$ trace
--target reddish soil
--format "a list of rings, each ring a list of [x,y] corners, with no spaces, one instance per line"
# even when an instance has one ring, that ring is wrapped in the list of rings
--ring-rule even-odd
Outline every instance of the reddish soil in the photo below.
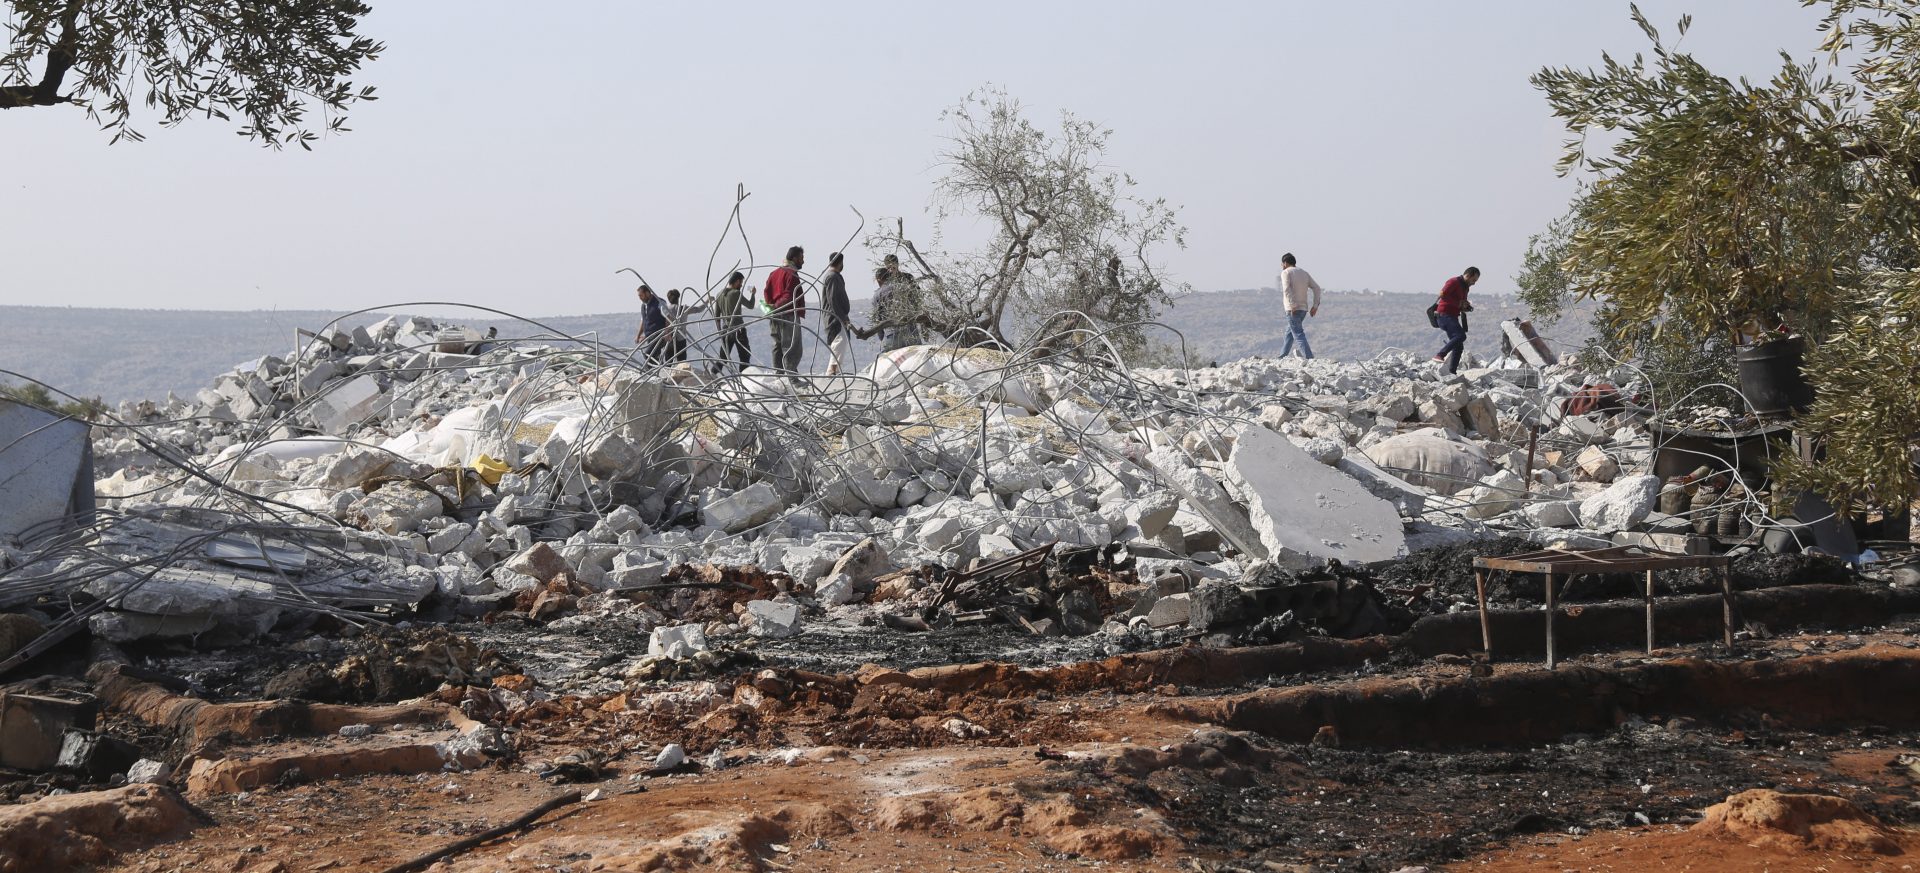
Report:
[[[1789,873],[1793,871],[1823,871],[1827,873],[1900,873],[1920,868],[1920,833],[1906,831],[1901,842],[1906,853],[1898,856],[1793,850],[1749,845],[1738,840],[1701,836],[1677,825],[1599,832],[1582,837],[1559,835],[1530,838],[1475,859],[1445,866],[1444,870],[1460,873],[1537,873],[1541,871],[1576,871],[1580,873],[1638,873],[1642,871],[1690,871],[1694,873]]]

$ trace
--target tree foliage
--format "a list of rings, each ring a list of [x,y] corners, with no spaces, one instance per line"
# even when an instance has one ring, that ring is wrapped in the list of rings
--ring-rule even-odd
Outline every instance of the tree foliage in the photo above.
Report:
[[[1920,396],[1911,390],[1912,371],[1888,371],[1920,343],[1920,259],[1920,91],[1920,23],[1904,0],[1802,0],[1824,8],[1818,55],[1803,62],[1783,52],[1778,70],[1764,83],[1718,76],[1690,55],[1669,46],[1635,6],[1630,9],[1652,48],[1626,62],[1604,55],[1599,69],[1548,68],[1532,79],[1573,135],[1561,163],[1562,172],[1584,171],[1592,179],[1574,205],[1555,271],[1537,270],[1543,290],[1561,282],[1566,294],[1599,298],[1619,337],[1635,326],[1698,348],[1736,338],[1798,333],[1814,346],[1806,368],[1820,398],[1802,424],[1825,443],[1826,459],[1817,470],[1791,463],[1782,471],[1794,483],[1821,487],[1837,500],[1856,498],[1892,505],[1904,503],[1915,485],[1906,443],[1920,427]],[[1867,397],[1891,404],[1870,413],[1858,408]],[[1595,136],[1611,147],[1589,149]]]
[[[1095,324],[1120,329],[1109,335],[1131,346],[1141,342],[1141,332],[1128,326],[1150,319],[1183,286],[1170,280],[1155,259],[1164,247],[1184,247],[1185,228],[1178,223],[1178,208],[1133,194],[1136,181],[1103,165],[1110,130],[1065,112],[1055,134],[1034,125],[1006,91],[990,87],[976,91],[942,115],[955,125],[949,146],[940,156],[945,173],[935,186],[933,244],[924,248],[907,236],[903,220],[885,226],[867,239],[868,248],[910,256],[924,273],[919,304],[936,331],[1005,342],[1017,327],[1037,327],[1065,313],[1085,313]],[[939,245],[950,222],[978,220],[992,229],[991,240],[978,251],[951,251]]]
[[[357,87],[350,81],[361,65],[378,57],[385,46],[355,32],[370,8],[357,0],[11,0],[7,19],[8,43],[0,61],[0,109],[76,104],[113,136],[111,141],[143,139],[133,124],[138,106],[158,113],[161,126],[172,126],[194,116],[240,121],[239,134],[273,147],[296,144],[309,149],[320,133],[345,131],[346,110],[358,101],[375,99],[372,86]]]

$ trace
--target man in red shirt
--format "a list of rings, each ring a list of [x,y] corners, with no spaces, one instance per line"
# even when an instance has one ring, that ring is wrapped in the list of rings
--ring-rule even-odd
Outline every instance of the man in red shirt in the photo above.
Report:
[[[789,375],[797,373],[802,357],[801,332],[805,314],[804,289],[799,271],[804,264],[804,249],[794,245],[787,251],[785,265],[774,271],[765,284],[762,298],[770,309],[769,321],[772,337],[772,359],[769,364],[776,370],[785,370]]]
[[[1480,270],[1476,267],[1468,267],[1461,275],[1447,280],[1440,293],[1435,312],[1438,326],[1446,332],[1448,338],[1446,343],[1433,358],[1433,362],[1446,362],[1448,374],[1457,372],[1459,361],[1468,335],[1464,315],[1472,308],[1467,299],[1469,289],[1480,278]]]

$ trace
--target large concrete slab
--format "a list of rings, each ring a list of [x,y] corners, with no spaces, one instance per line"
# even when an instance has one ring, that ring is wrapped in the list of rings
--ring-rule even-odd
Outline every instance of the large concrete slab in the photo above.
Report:
[[[0,398],[0,540],[17,540],[25,534],[55,534],[92,521],[94,505],[90,427],[87,423],[13,401]]]
[[[1263,427],[1250,426],[1240,434],[1229,464],[1244,486],[1250,520],[1273,561],[1284,566],[1306,568],[1332,558],[1353,565],[1403,556],[1405,543],[1399,512],[1393,503],[1372,495],[1362,483],[1334,468],[1319,463],[1285,437]]]

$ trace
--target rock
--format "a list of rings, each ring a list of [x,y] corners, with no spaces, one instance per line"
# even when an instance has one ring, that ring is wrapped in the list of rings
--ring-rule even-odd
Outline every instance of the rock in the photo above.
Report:
[[[653,765],[654,771],[667,771],[676,769],[686,763],[687,755],[684,747],[676,743],[669,743],[656,757]]]
[[[765,600],[754,600],[746,603],[741,622],[749,634],[759,637],[784,638],[796,635],[800,632],[800,610],[797,604]]]
[[[731,533],[737,533],[770,521],[778,514],[783,504],[779,495],[769,483],[760,482],[704,506],[702,512],[704,523]]]
[[[1191,614],[1191,601],[1189,593],[1180,593],[1158,597],[1145,617],[1150,627],[1161,628],[1187,624]]]
[[[444,503],[439,495],[411,482],[395,482],[384,485],[355,502],[349,511],[349,520],[364,530],[392,535],[414,531],[423,521],[440,516],[444,510]]]
[[[1579,524],[1578,511],[1580,502],[1569,500],[1544,500],[1531,503],[1522,508],[1522,514],[1529,523],[1537,527],[1550,528],[1570,528]]]
[[[1620,466],[1617,461],[1598,445],[1584,447],[1576,458],[1576,465],[1579,471],[1592,481],[1605,483],[1612,482],[1620,471]]]
[[[1474,487],[1458,496],[1465,503],[1464,511],[1470,518],[1485,519],[1492,518],[1522,505],[1526,500],[1526,482],[1519,475],[1504,469],[1499,469],[1484,478]]]
[[[676,660],[683,660],[691,657],[694,653],[707,651],[709,646],[701,624],[684,624],[675,626],[655,628],[650,635],[648,653],[650,657],[664,657]]]
[[[1498,439],[1500,434],[1499,420],[1496,408],[1491,398],[1484,394],[1472,396],[1461,409],[1461,414],[1467,427],[1486,439]]]
[[[338,732],[339,737],[350,739],[361,739],[372,735],[373,729],[371,725],[365,724],[349,724],[341,727]]]
[[[572,569],[567,562],[545,542],[539,542],[516,554],[502,564],[502,568],[533,579],[542,584],[550,583],[557,576],[572,573]]]
[[[1786,794],[1767,789],[1754,789],[1731,795],[1726,801],[1708,808],[1702,821],[1693,827],[1693,833],[1729,838],[1763,848],[1840,853],[1902,854],[1896,832],[1850,801],[1837,797],[1808,794]]]
[[[1300,570],[1332,558],[1352,565],[1400,557],[1405,548],[1398,510],[1391,504],[1372,495],[1357,481],[1316,461],[1285,438],[1262,427],[1249,427],[1240,434],[1228,466],[1243,483],[1251,522],[1272,561]]]
[[[1148,461],[1183,499],[1189,508],[1229,542],[1257,559],[1267,558],[1267,548],[1260,534],[1256,532],[1247,515],[1219,483],[1210,475],[1192,466],[1185,456],[1170,449],[1159,449],[1150,454]],[[1258,427],[1265,433],[1274,433]]]
[[[863,589],[870,588],[874,577],[890,572],[893,568],[888,556],[873,537],[866,537],[849,549],[839,558],[830,571],[830,575],[844,575],[850,578],[853,587]]]
[[[34,802],[0,807],[0,873],[28,873],[77,869],[110,860],[115,853],[186,834],[201,816],[174,791],[159,785],[139,784],[102,791],[69,793],[48,797]]]
[[[845,605],[859,600],[859,594],[850,576],[844,573],[830,573],[827,577],[817,584],[815,590],[815,599],[824,605]]]
[[[1167,491],[1155,491],[1126,502],[1121,514],[1126,523],[1137,528],[1142,538],[1151,539],[1158,536],[1177,514],[1180,504],[1177,496]]]
[[[1344,455],[1344,446],[1339,442],[1326,437],[1313,437],[1300,447],[1308,456],[1319,463],[1331,466],[1337,465]]]
[[[152,759],[142,759],[131,766],[127,772],[125,780],[129,783],[164,783],[170,775],[170,767],[163,761]]]
[[[1644,520],[1653,510],[1660,488],[1659,477],[1643,474],[1620,479],[1606,489],[1585,499],[1579,506],[1579,519],[1582,526],[1606,533],[1626,530]]]
[[[312,398],[309,410],[315,423],[323,432],[343,436],[352,426],[373,415],[385,399],[377,380],[370,376],[360,375],[350,380],[333,385],[327,391]]]
[[[918,534],[921,545],[928,549],[941,550],[951,545],[959,539],[964,527],[960,519],[948,516],[941,516],[930,519],[919,528]]]

